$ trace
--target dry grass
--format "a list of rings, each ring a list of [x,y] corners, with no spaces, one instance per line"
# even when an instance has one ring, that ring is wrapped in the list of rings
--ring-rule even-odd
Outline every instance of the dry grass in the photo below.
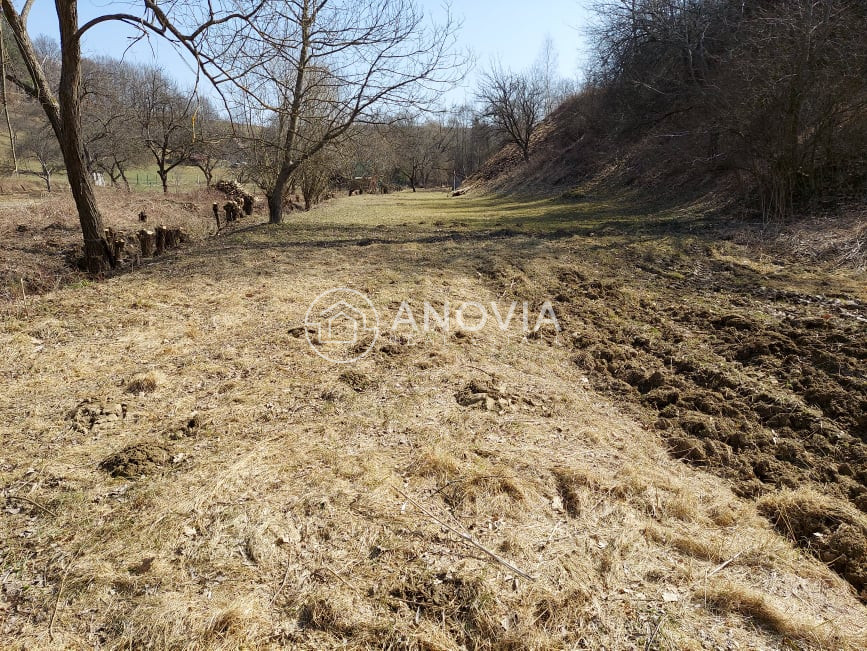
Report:
[[[788,603],[773,603],[766,594],[726,580],[712,582],[707,588],[704,595],[707,605],[724,613],[736,614],[781,636],[786,643],[804,642],[822,649],[831,649],[844,647],[854,642],[867,645],[867,637],[848,639],[825,622],[811,620],[800,614],[795,618]]]
[[[159,386],[165,382],[165,377],[162,373],[155,371],[149,371],[149,372],[137,375],[127,384],[127,391],[131,393],[150,393],[156,390]]]
[[[723,481],[669,459],[658,437],[587,387],[568,350],[553,337],[529,338],[489,329],[462,338],[401,332],[353,367],[353,376],[313,355],[304,338],[289,333],[318,293],[340,284],[366,292],[391,320],[401,300],[494,300],[526,292],[530,301],[545,295],[552,268],[582,254],[567,241],[446,238],[438,221],[467,236],[519,210],[523,219],[545,214],[546,206],[472,201],[449,203],[432,194],[341,199],[279,228],[263,227],[237,232],[117,279],[51,293],[9,313],[0,330],[0,367],[7,397],[0,406],[0,484],[7,499],[0,520],[0,644],[3,648],[356,649],[785,648],[789,636],[806,648],[863,649],[867,614],[845,583],[821,563],[798,552]],[[165,450],[136,480],[113,478],[99,465],[112,454],[153,443]],[[469,386],[496,388],[496,406],[458,404],[456,396]],[[491,279],[489,259],[521,260],[522,271]],[[143,368],[163,375],[148,391],[127,391]],[[535,580],[528,580],[482,551],[480,545]]]
[[[0,238],[3,242],[0,252],[0,301],[18,300],[75,283],[87,284],[88,280],[76,270],[73,263],[81,247],[81,234],[73,201],[68,192],[41,193],[28,184],[23,187],[29,191],[5,195],[4,190],[15,190],[21,184],[7,185],[0,183]],[[210,206],[211,202],[220,200],[221,194],[202,190],[185,190],[164,195],[160,192],[133,193],[107,188],[97,188],[97,196],[106,226],[121,232],[134,233],[143,227],[137,215],[144,210],[148,216],[147,228],[157,225],[180,226],[196,240],[201,240],[216,229]]]

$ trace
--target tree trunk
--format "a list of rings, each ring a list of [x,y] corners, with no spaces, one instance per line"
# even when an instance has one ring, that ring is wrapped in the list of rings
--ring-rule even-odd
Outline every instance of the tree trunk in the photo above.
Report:
[[[161,181],[163,192],[167,194],[168,192],[168,171],[160,167],[158,170],[158,175]]]
[[[121,165],[117,165],[118,172],[121,179],[123,180],[126,192],[129,193],[131,192],[131,188],[128,179],[122,166]]]
[[[22,86],[29,95],[39,102],[57,137],[66,167],[71,190],[76,204],[84,242],[84,253],[86,268],[93,273],[101,273],[113,264],[113,259],[104,237],[103,220],[96,204],[91,178],[87,173],[80,131],[80,91],[81,61],[80,44],[76,36],[78,25],[77,3],[71,0],[56,0],[56,10],[60,30],[62,59],[59,89],[59,101],[56,100],[22,19],[10,0],[0,0],[5,17],[15,36],[16,44],[33,85],[32,87]]]
[[[267,200],[269,215],[269,223],[274,224],[282,224],[283,220],[282,207],[285,182],[279,185],[275,184],[275,186],[267,195]]]
[[[9,138],[14,173],[18,173],[18,162],[15,145],[15,136],[11,122],[8,105],[8,98],[6,82],[6,54],[2,24],[0,20],[0,93],[2,101]]]
[[[206,182],[206,188],[209,189],[212,187],[213,173],[213,167],[206,163],[201,164],[196,164],[196,166],[203,174],[205,178]]]
[[[78,27],[77,2],[57,0],[56,5],[60,30],[62,59],[59,89],[59,123],[55,127],[64,161],[70,186],[77,208],[84,241],[84,253],[86,268],[92,273],[100,273],[113,266],[115,262],[104,238],[103,219],[96,202],[91,178],[87,171],[80,129],[81,110],[79,92],[80,88],[81,62],[80,42],[75,34]]]
[[[292,174],[298,166],[292,159],[296,138],[298,133],[301,114],[302,99],[306,70],[309,60],[310,30],[311,24],[308,0],[304,0],[302,8],[301,27],[301,45],[297,64],[295,84],[290,114],[290,118],[284,143],[284,148],[281,168],[270,194],[268,196],[269,220],[271,224],[283,224],[282,207],[282,202],[287,182]]]

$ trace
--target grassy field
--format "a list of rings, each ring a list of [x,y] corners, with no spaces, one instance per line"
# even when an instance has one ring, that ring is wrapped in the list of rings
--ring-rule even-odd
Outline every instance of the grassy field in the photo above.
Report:
[[[562,202],[400,193],[337,199],[276,227],[249,220],[219,237],[207,238],[209,196],[190,196],[178,210],[156,203],[151,210],[201,223],[197,244],[104,282],[84,281],[36,296],[6,295],[0,332],[0,487],[0,647],[21,648],[748,649],[863,649],[867,643],[864,563],[867,556],[865,274],[846,252],[823,257],[788,256],[749,230],[719,231],[700,213],[658,213],[612,201]],[[379,312],[381,337],[348,350],[371,353],[353,364],[335,365],[314,354],[304,316],[317,295],[340,286],[366,294]],[[491,314],[487,326],[422,330],[424,305],[496,304],[503,316],[513,301],[528,305],[530,325],[548,302],[560,324],[525,333],[518,316],[504,332]],[[14,234],[15,213],[5,216],[7,268],[43,244],[26,239],[69,216],[67,208],[37,204],[27,211],[30,231]],[[132,202],[112,218],[133,220]]]
[[[40,196],[47,193],[46,186],[43,180],[27,171],[39,171],[39,165],[35,160],[20,160],[21,173],[15,174],[7,174],[0,178],[0,194],[10,193],[24,193]],[[191,165],[180,165],[169,173],[169,194],[185,193],[206,188],[206,181],[204,175],[199,168]],[[161,182],[155,165],[146,165],[127,170],[127,178],[133,191],[139,192],[162,191]],[[51,179],[53,191],[57,193],[69,192],[69,184],[63,168],[54,171]],[[214,179],[220,179],[227,170],[219,169],[214,172]],[[110,185],[110,178],[104,174],[104,181]]]

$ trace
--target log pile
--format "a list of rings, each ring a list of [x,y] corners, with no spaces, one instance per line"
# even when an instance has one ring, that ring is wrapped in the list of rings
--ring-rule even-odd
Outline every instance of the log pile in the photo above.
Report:
[[[253,196],[248,192],[236,181],[229,181],[225,180],[217,181],[216,189],[225,194],[229,201],[223,206],[223,210],[226,214],[226,223],[232,222],[244,216],[253,214],[253,207],[256,201]],[[215,209],[214,214],[217,218],[217,227],[219,230],[219,218]]]

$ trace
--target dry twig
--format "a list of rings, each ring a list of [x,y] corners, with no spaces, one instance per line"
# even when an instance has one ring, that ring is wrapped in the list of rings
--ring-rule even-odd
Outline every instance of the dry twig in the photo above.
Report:
[[[31,499],[21,496],[9,494],[5,497],[10,500],[16,500],[22,502],[27,503],[56,518],[58,516],[55,512],[51,510],[39,503]]]
[[[437,516],[428,510],[408,494],[394,486],[395,490],[409,502],[430,518],[484,553],[493,560],[524,578],[532,581],[536,581],[536,578],[519,569],[509,562],[495,554],[491,551],[476,541],[470,536],[460,531]]]

